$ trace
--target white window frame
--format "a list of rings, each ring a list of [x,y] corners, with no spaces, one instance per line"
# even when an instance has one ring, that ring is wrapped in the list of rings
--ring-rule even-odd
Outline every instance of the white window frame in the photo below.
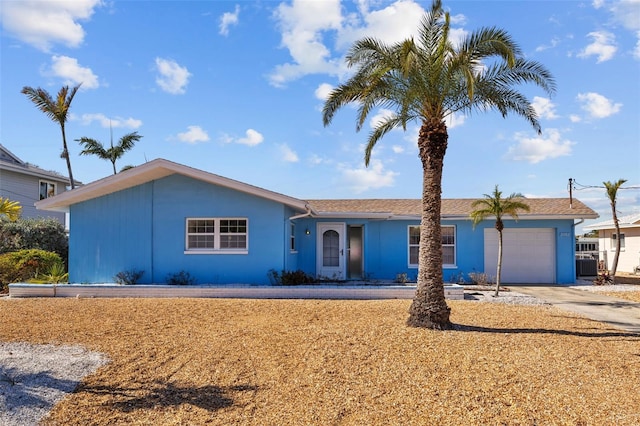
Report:
[[[249,250],[249,223],[248,218],[240,217],[189,217],[185,219],[185,247],[184,254],[248,254]],[[213,235],[214,239],[214,243],[212,248],[189,248],[189,235]],[[241,248],[225,248],[221,247],[221,237],[225,235],[245,235],[245,247]],[[204,220],[213,221],[214,229],[213,233],[189,233],[189,223],[196,220]],[[244,221],[246,229],[244,233],[240,232],[228,233],[221,233],[221,221],[231,220]]]
[[[295,232],[295,227],[296,229],[295,223],[291,222],[290,223],[290,252],[293,253],[297,253],[296,239]]]
[[[457,230],[455,225],[441,225],[441,230],[444,228],[453,228],[453,244],[441,244],[442,247],[453,247],[453,254],[454,260],[452,264],[443,263],[443,268],[456,268],[457,256]],[[407,228],[407,259],[409,268],[418,268],[418,263],[411,263],[411,247],[419,247],[419,240],[417,244],[411,244],[411,228],[419,228],[421,225],[409,225]]]
[[[614,231],[611,235],[611,251],[616,251],[617,245],[617,233]],[[625,235],[622,231],[620,234],[620,251],[624,251],[625,249]]]
[[[39,180],[38,193],[38,199],[41,200],[54,196],[58,193],[57,188],[57,183],[55,182],[44,180]],[[42,193],[41,188],[43,184],[47,184],[47,192],[46,197],[42,198],[41,199]],[[49,185],[53,186],[53,194],[49,196]]]

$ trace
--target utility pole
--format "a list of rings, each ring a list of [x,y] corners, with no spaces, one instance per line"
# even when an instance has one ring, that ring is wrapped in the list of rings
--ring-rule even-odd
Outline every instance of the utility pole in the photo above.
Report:
[[[570,206],[570,210],[572,207],[572,195],[573,179],[571,178],[569,178],[569,190]]]

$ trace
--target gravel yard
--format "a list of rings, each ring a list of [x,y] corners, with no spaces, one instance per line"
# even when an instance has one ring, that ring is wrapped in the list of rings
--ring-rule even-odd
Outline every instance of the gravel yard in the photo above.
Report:
[[[60,425],[165,424],[245,424],[268,425],[297,424],[441,424],[509,424],[638,425],[640,416],[640,337],[531,301],[485,304],[470,300],[449,302],[457,331],[439,332],[405,327],[410,300],[364,301],[187,299],[7,299],[0,300],[0,343],[24,342],[86,349],[91,356],[99,354],[89,371],[108,360],[54,407],[42,424]],[[25,377],[9,372],[0,389],[15,389]],[[517,297],[517,293],[501,293],[501,302]],[[474,298],[490,300],[483,291]],[[41,374],[55,369],[52,362]]]

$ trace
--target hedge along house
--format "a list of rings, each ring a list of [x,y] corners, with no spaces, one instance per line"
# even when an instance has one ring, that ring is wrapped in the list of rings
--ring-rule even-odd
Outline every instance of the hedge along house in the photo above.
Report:
[[[391,281],[403,273],[412,281],[417,276],[420,214],[420,199],[302,200],[158,158],[145,164],[36,203],[39,209],[70,212],[69,270],[71,283],[109,283],[121,271],[144,270],[140,283],[165,283],[169,275],[184,271],[194,276],[199,284],[269,284],[269,271],[302,270],[308,274],[333,280],[376,280]],[[573,283],[575,279],[575,220],[597,218],[594,211],[575,199],[570,207],[569,199],[527,199],[532,211],[521,215],[518,222],[507,220],[504,236],[503,283]],[[444,199],[442,206],[442,246],[444,257],[444,277],[446,281],[468,280],[469,272],[495,273],[497,254],[497,235],[490,219],[473,228],[469,217],[473,199]]]

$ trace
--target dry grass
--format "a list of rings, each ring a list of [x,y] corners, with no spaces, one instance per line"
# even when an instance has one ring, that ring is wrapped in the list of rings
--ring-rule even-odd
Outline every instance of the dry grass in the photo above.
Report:
[[[609,291],[605,292],[600,292],[600,294],[627,300],[640,303],[640,291]]]
[[[59,425],[155,424],[356,425],[467,424],[552,425],[636,425],[640,423],[640,337],[548,307],[499,305],[468,301],[450,301],[453,320],[461,330],[440,332],[405,327],[409,301],[323,301],[181,299],[8,299],[0,301],[2,316],[0,340],[38,343],[79,344],[107,354],[112,361],[84,380],[76,392],[57,405],[45,423]]]

